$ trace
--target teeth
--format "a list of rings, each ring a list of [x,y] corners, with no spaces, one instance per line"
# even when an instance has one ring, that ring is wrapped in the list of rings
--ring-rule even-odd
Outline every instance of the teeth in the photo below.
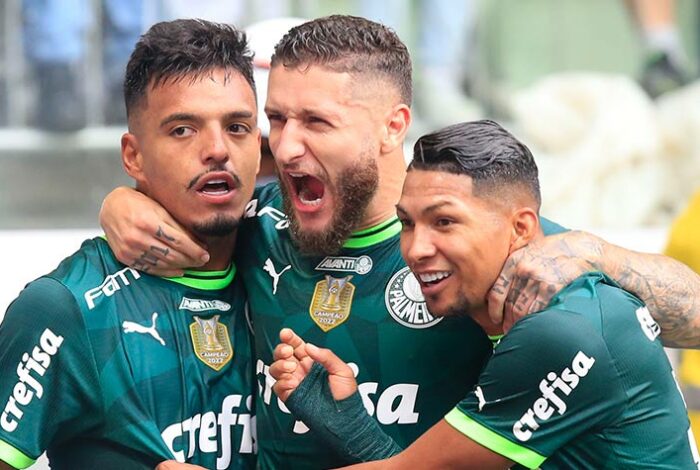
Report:
[[[311,200],[305,198],[306,194],[306,191],[303,191],[299,193],[299,199],[304,205],[313,206],[317,206],[321,203],[321,199],[319,198],[318,198]]]
[[[422,274],[419,275],[420,280],[425,283],[434,282],[445,278],[451,275],[451,273],[447,271],[437,272]]]
[[[289,173],[288,172],[289,176],[296,178],[300,178],[306,176],[305,174],[297,173]]]

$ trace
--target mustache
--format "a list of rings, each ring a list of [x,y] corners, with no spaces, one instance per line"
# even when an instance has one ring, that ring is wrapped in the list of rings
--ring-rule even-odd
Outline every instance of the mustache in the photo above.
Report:
[[[223,165],[216,165],[208,168],[208,169],[192,178],[188,184],[187,187],[188,190],[196,186],[201,179],[208,174],[214,172],[224,172],[228,174],[232,177],[234,183],[232,189],[239,189],[242,185],[241,180],[238,175],[231,171],[226,169]]]

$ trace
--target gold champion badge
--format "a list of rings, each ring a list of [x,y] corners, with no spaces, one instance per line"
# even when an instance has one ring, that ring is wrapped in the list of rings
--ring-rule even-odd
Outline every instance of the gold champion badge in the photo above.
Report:
[[[339,279],[326,274],[325,280],[317,282],[309,311],[314,322],[325,332],[330,330],[343,323],[349,316],[350,310],[355,289],[355,286],[349,282],[353,276],[348,276]]]
[[[194,351],[197,357],[205,364],[217,371],[223,368],[233,358],[233,349],[229,338],[228,331],[226,326],[218,322],[219,314],[207,319],[203,319],[194,315],[195,322],[190,324],[190,329]]]

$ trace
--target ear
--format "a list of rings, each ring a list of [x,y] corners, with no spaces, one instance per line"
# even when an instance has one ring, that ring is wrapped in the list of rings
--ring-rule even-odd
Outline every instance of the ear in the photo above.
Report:
[[[382,154],[392,153],[397,148],[403,146],[407,131],[411,123],[412,117],[410,108],[405,104],[398,104],[392,108],[385,122],[384,133],[380,149]]]
[[[140,151],[140,146],[137,137],[131,133],[124,133],[121,139],[121,146],[122,164],[125,172],[137,182],[137,186],[142,187],[145,183],[145,177],[143,171],[143,157]]]
[[[539,219],[536,211],[529,207],[521,207],[514,212],[511,217],[512,229],[510,248],[509,253],[525,246],[539,233]]]

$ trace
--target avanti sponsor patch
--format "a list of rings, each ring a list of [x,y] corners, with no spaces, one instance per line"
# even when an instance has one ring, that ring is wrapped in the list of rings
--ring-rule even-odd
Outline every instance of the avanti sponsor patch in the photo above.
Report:
[[[316,266],[315,270],[343,272],[354,272],[363,275],[371,271],[373,264],[372,260],[368,255],[363,255],[359,257],[337,256],[332,256],[326,257]]]

